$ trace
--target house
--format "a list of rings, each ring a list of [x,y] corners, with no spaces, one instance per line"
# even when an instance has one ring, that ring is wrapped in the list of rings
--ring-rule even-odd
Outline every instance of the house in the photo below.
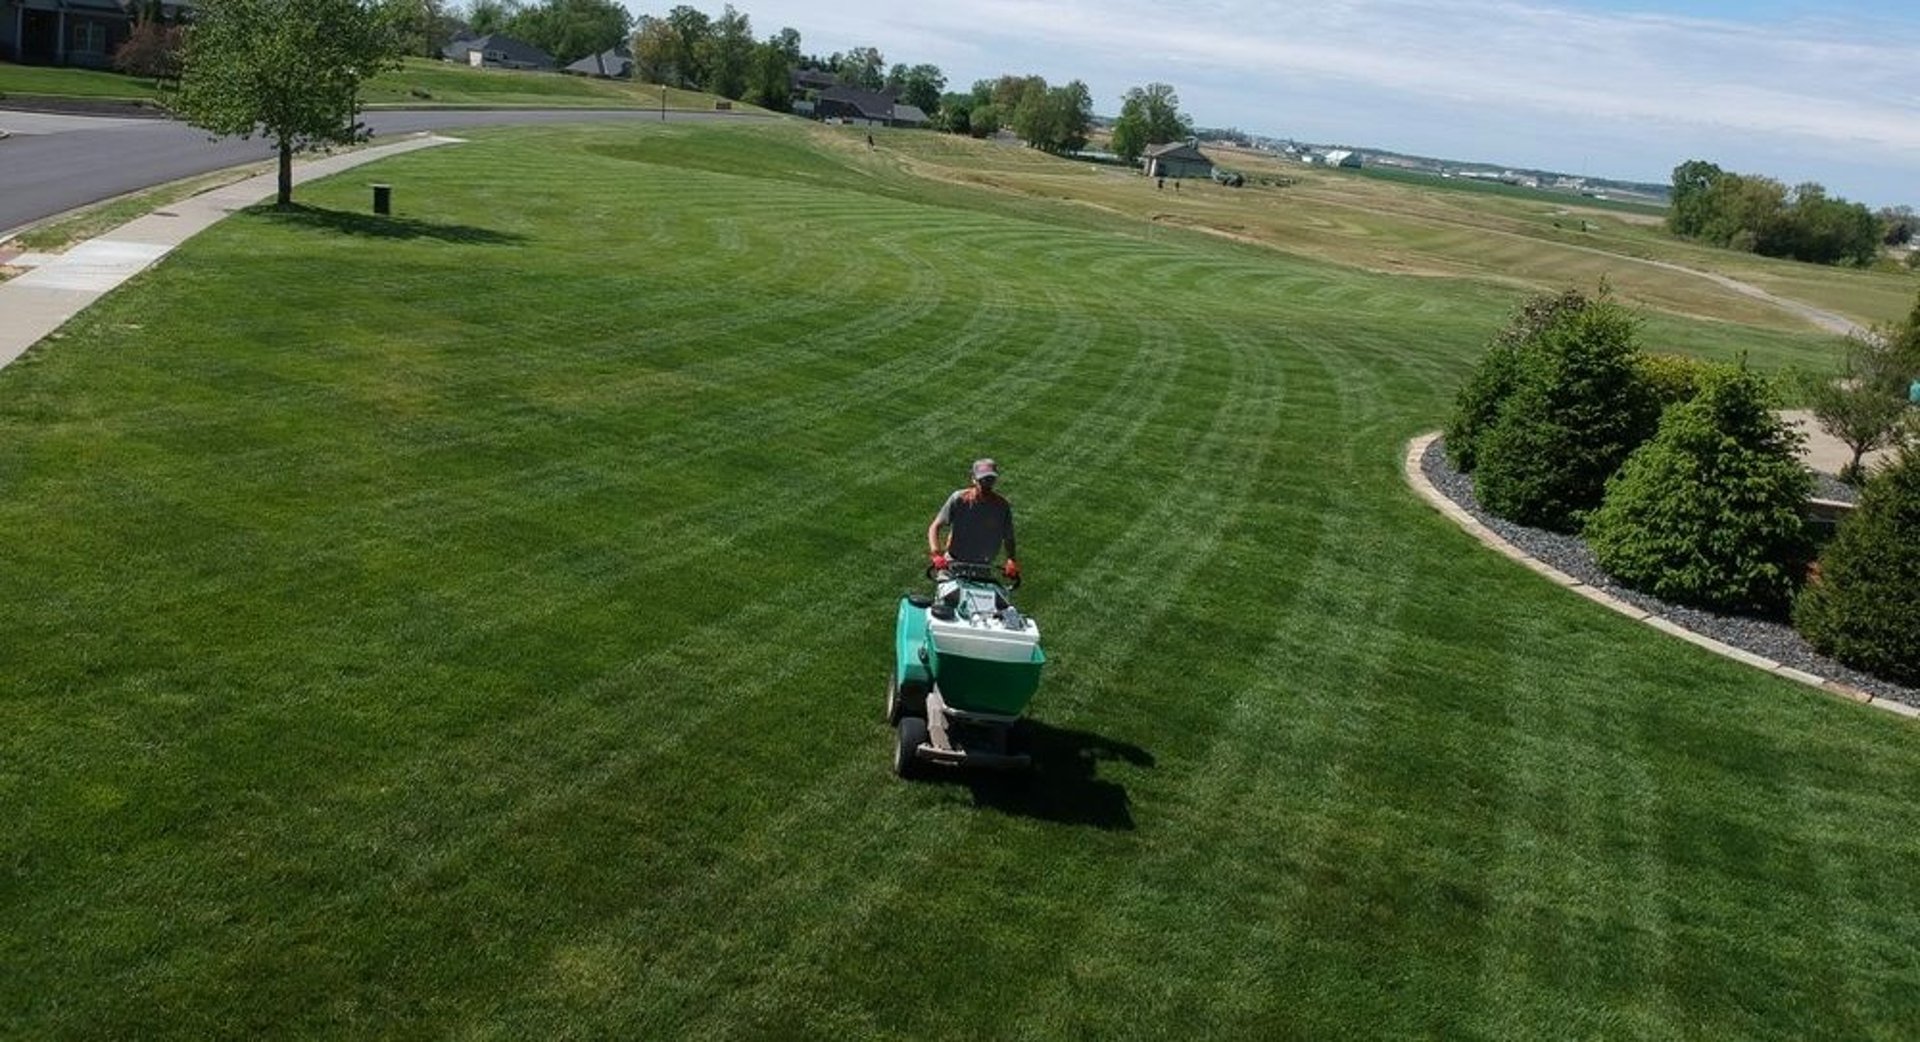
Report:
[[[442,50],[442,57],[447,60],[477,67],[515,69],[552,70],[556,66],[553,58],[537,47],[501,34],[496,33],[474,38],[455,39]]]
[[[134,0],[0,0],[0,60],[32,64],[110,68],[114,54],[132,32],[135,14],[143,6]],[[189,4],[179,0],[163,4],[160,14],[169,21],[178,18]]]
[[[1329,166],[1354,169],[1362,168],[1363,164],[1362,159],[1358,153],[1348,150],[1330,150],[1324,154],[1324,163]]]
[[[807,68],[795,68],[790,71],[790,92],[798,98],[811,91],[823,91],[839,86],[839,80],[833,71]]]
[[[821,119],[838,119],[851,124],[871,126],[912,127],[924,126],[928,121],[926,114],[916,106],[900,102],[884,93],[843,86],[835,86],[819,92],[814,104],[814,114]]]
[[[1214,170],[1213,163],[1196,146],[1192,141],[1162,144],[1150,147],[1141,155],[1145,176],[1156,178],[1164,177],[1179,178],[1212,178]]]
[[[626,46],[621,45],[601,53],[585,57],[565,67],[562,71],[571,74],[603,78],[625,79],[632,77],[634,61]]]

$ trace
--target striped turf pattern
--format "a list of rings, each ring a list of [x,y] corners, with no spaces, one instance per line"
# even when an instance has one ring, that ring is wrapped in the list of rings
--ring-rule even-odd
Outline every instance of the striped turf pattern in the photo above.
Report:
[[[1662,639],[1486,555],[1406,493],[1395,471],[1404,439],[1442,418],[1451,389],[1512,298],[1471,284],[1368,277],[1058,205],[908,179],[886,157],[786,128],[524,130],[390,161],[365,176],[398,185],[399,224],[351,219],[362,178],[305,192],[325,214],[229,220],[0,377],[0,651],[10,677],[1,707],[0,1034],[91,1037],[410,1033],[489,1037],[1911,1037],[1920,1031],[1916,732]],[[916,582],[925,520],[976,454],[1002,460],[1052,664],[1035,706],[1041,767],[1031,783],[892,781],[879,711],[895,594]]]

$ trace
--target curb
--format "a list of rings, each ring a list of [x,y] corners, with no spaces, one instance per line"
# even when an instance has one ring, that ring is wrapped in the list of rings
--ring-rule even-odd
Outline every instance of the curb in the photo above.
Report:
[[[1633,605],[1542,562],[1514,546],[1439,491],[1426,478],[1421,467],[1422,458],[1441,432],[1435,431],[1411,439],[1403,463],[1404,478],[1422,499],[1491,549],[1576,594],[1641,623],[1726,658],[1818,690],[1843,700],[1877,708],[1908,719],[1920,719],[1920,709],[1894,700],[1879,697],[1842,682],[1803,671],[1698,633]]]

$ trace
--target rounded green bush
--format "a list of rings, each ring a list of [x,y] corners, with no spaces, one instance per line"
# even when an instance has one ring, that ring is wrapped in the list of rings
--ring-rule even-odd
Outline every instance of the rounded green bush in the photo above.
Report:
[[[1664,407],[1689,401],[1696,397],[1711,376],[1731,370],[1729,366],[1684,355],[1660,353],[1645,353],[1637,356],[1635,364],[1642,380],[1656,399]]]
[[[1577,531],[1585,513],[1600,504],[1607,480],[1632,450],[1653,433],[1660,408],[1635,368],[1635,322],[1630,313],[1604,295],[1560,310],[1519,349],[1513,389],[1500,406],[1495,421],[1475,443],[1476,491],[1482,503],[1495,514],[1520,523],[1562,531]]]
[[[1844,663],[1900,683],[1920,686],[1920,450],[1909,447],[1869,478],[1856,511],[1844,521],[1819,560],[1818,578],[1805,587],[1794,606],[1794,623],[1814,647]]]
[[[1503,405],[1517,387],[1523,348],[1535,341],[1541,331],[1563,315],[1588,307],[1588,299],[1578,291],[1568,290],[1558,294],[1540,295],[1529,299],[1495,337],[1489,349],[1457,397],[1454,413],[1444,432],[1444,446],[1453,468],[1465,474],[1473,471],[1477,464],[1477,449],[1483,435],[1494,426]]]
[[[1798,436],[1775,418],[1771,393],[1760,377],[1740,369],[1706,373],[1696,397],[1667,409],[1653,438],[1633,452],[1608,484],[1602,505],[1588,519],[1585,535],[1601,566],[1627,585],[1670,601],[1720,610],[1773,615],[1784,615],[1813,551],[1803,512],[1812,488],[1811,474],[1798,459]]]

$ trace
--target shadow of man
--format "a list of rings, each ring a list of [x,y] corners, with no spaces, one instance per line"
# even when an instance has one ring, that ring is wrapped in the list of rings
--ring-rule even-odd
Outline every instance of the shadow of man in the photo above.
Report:
[[[1122,830],[1134,829],[1127,789],[1117,782],[1099,777],[1102,762],[1119,762],[1144,769],[1154,767],[1154,757],[1145,749],[1084,731],[1056,727],[1036,720],[1025,720],[1016,732],[1016,747],[1023,747],[1034,759],[1030,772],[965,774],[964,780],[978,805],[1005,813],[1061,823]]]

